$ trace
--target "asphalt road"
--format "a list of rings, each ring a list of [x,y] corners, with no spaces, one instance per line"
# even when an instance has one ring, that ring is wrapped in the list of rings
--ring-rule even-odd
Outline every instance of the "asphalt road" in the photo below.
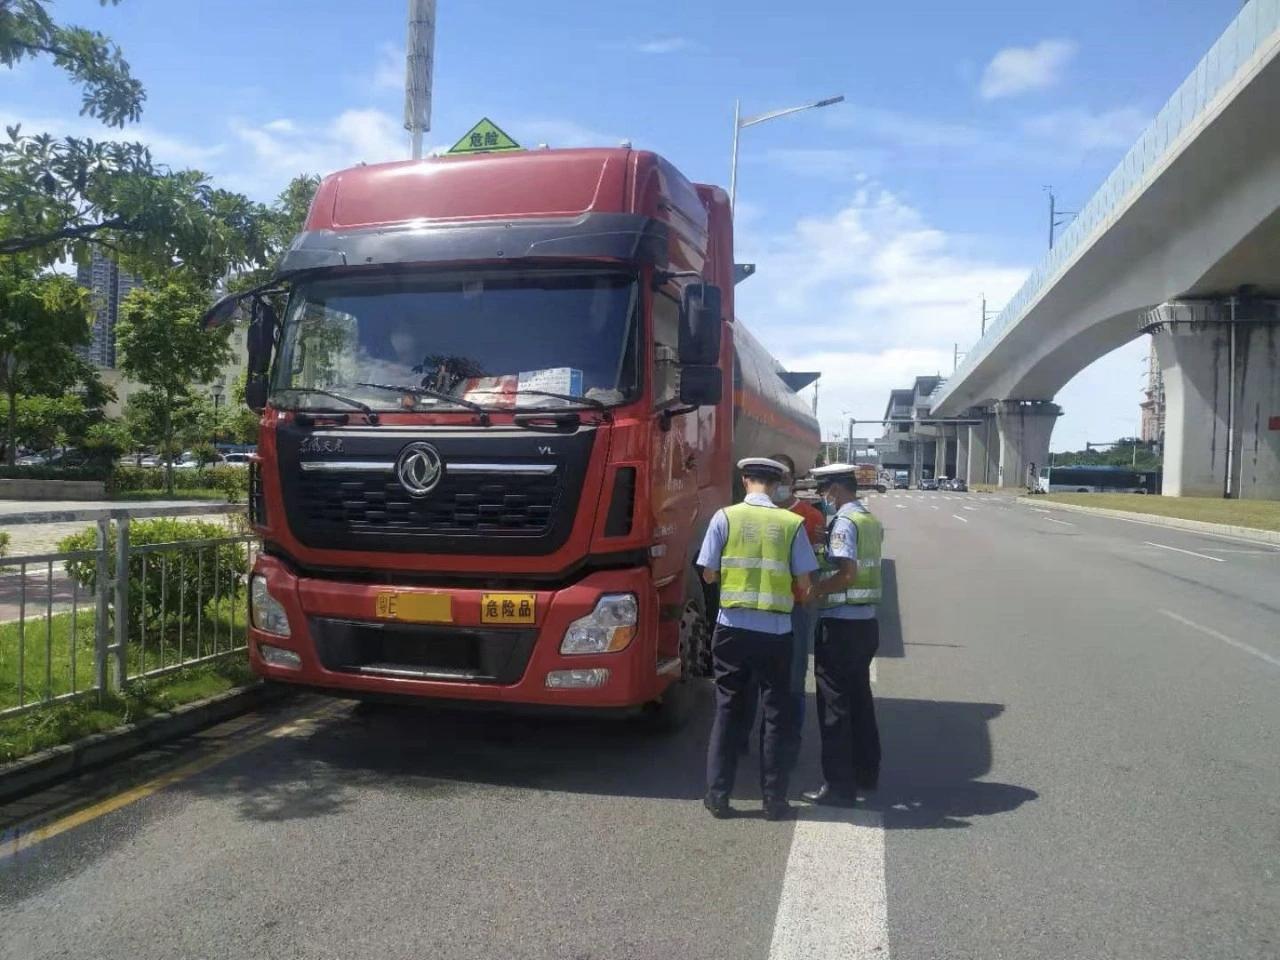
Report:
[[[679,735],[660,739],[619,724],[358,710],[345,703],[307,698],[233,722],[140,759],[128,775],[86,779],[0,812],[0,957],[811,958],[1269,958],[1280,956],[1280,549],[1027,506],[976,494],[898,493],[869,501],[886,525],[886,597],[875,683],[886,757],[881,789],[864,808],[839,817],[806,811],[794,825],[759,820],[755,762],[740,771],[741,819],[713,822],[700,808],[707,709]],[[812,709],[796,789],[816,779]]]

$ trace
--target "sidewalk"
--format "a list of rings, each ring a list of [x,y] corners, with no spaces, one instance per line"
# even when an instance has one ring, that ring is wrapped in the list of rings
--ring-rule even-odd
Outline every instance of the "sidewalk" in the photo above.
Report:
[[[1057,502],[1043,498],[1023,495],[1017,498],[1017,502],[1042,508],[1089,514],[1133,522],[1224,536],[1265,544],[1280,545],[1280,531],[1275,531],[1170,517],[1147,513],[1109,509]]]
[[[0,500],[0,529],[9,533],[10,539],[7,556],[15,556],[53,552],[63,538],[94,526],[91,520],[69,518],[52,522],[32,523],[7,523],[5,519],[31,513],[74,514],[86,511],[106,509],[149,508],[159,509],[180,507],[187,508],[202,501],[174,500],[136,502],[122,501],[52,501]],[[226,504],[204,501],[211,511],[193,513],[187,518],[229,524],[229,515],[225,513]]]

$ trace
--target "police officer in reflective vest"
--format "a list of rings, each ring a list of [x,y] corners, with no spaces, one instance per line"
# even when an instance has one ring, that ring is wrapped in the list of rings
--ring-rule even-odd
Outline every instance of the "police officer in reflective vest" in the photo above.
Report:
[[[707,583],[720,584],[720,607],[711,645],[716,689],[716,712],[708,750],[706,808],[717,819],[733,815],[729,804],[740,750],[749,722],[746,705],[753,681],[760,686],[763,714],[761,782],[765,819],[782,821],[792,814],[785,794],[798,740],[795,700],[791,693],[793,584],[805,598],[811,589],[810,574],[819,568],[800,516],[776,506],[772,497],[786,468],[769,458],[747,458],[739,462],[746,494],[743,502],[717,512],[711,520],[697,562]]]
[[[879,522],[857,498],[856,468],[845,463],[815,469],[812,474],[830,512],[827,549],[815,594],[818,598],[820,623],[814,654],[824,784],[801,795],[808,802],[836,806],[853,806],[858,791],[877,789],[881,752],[870,681],[870,666],[879,645],[876,605],[881,597],[881,557],[882,529]]]

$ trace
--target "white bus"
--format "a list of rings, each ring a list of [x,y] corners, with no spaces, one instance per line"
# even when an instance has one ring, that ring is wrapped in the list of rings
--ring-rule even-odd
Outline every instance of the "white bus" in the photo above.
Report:
[[[1121,466],[1076,465],[1041,468],[1037,487],[1042,493],[1061,492],[1099,493],[1104,492],[1148,494],[1158,494],[1160,490],[1160,473],[1158,469],[1134,468]]]

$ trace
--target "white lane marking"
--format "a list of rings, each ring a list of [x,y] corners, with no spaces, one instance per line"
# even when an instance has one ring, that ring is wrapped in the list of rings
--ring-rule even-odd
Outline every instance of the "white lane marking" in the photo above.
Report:
[[[1074,526],[1075,524],[1071,523],[1071,522],[1059,520],[1055,518],[1046,516],[1044,519],[1048,520],[1049,522],[1053,522],[1062,525]]]
[[[952,516],[957,519],[965,523],[969,523],[968,519],[962,516],[953,514]]]
[[[907,505],[903,504],[895,504],[895,507],[901,509],[905,509]]]
[[[971,511],[975,511],[979,508],[969,505],[964,505],[963,509]]]
[[[874,657],[871,661],[869,671],[869,675],[871,683],[877,683],[877,663]]]
[[[1258,658],[1276,667],[1280,667],[1280,658],[1267,653],[1241,641],[1235,639],[1212,628],[1204,626],[1167,609],[1159,609],[1160,613],[1174,620],[1214,638],[1233,647]]]
[[[859,960],[863,958],[889,959],[885,873],[885,841],[882,814],[873,810],[831,811],[820,809],[801,812],[794,829],[783,881],[769,956],[770,960]]]
[[[1052,511],[1042,508],[1030,508],[1034,511],[1043,514],[1047,514]]]
[[[940,510],[940,507],[936,505],[931,505],[931,509],[938,510]]]
[[[1227,562],[1224,558],[1204,554],[1164,544],[1144,540],[1144,544],[1155,547],[1203,559],[1219,562]]]

